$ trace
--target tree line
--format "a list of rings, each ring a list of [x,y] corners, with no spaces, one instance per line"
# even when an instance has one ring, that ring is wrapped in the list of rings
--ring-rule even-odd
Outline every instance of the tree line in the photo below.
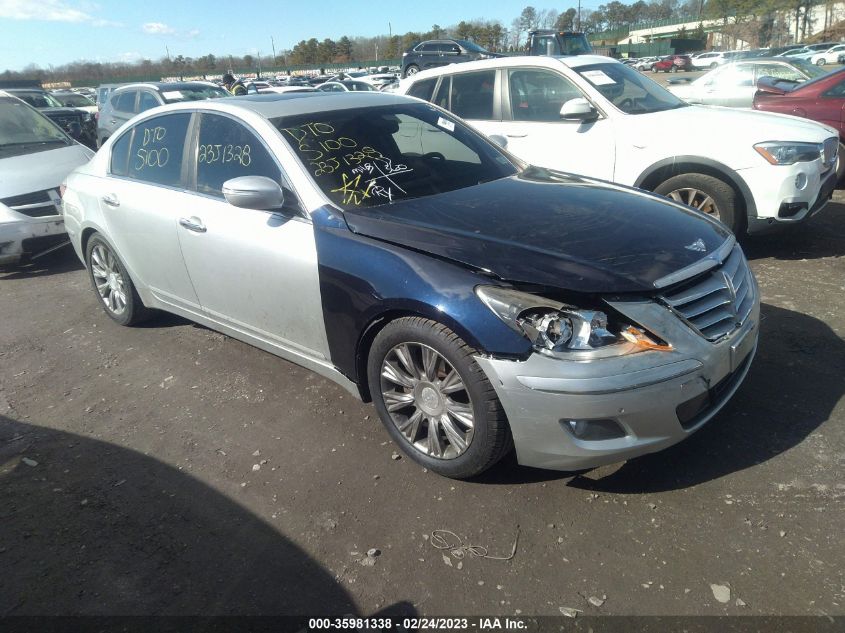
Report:
[[[194,58],[180,55],[126,62],[100,62],[80,61],[44,68],[32,64],[19,71],[0,72],[0,80],[39,79],[45,82],[60,81],[87,81],[100,83],[129,78],[133,80],[204,75],[217,77],[228,70],[250,72],[294,66],[347,63],[353,66],[374,61],[400,59],[402,53],[419,41],[447,37],[470,40],[494,52],[515,52],[523,49],[529,31],[539,28],[555,28],[561,30],[581,30],[591,34],[606,34],[610,40],[637,25],[660,20],[687,20],[722,19],[729,35],[751,42],[756,46],[766,46],[773,42],[782,43],[797,32],[799,40],[807,33],[811,19],[811,10],[819,0],[641,0],[628,4],[612,0],[592,10],[570,7],[563,11],[526,6],[507,26],[498,20],[465,20],[445,28],[435,23],[429,30],[365,37],[344,35],[338,39],[303,39],[291,48],[274,55],[247,55],[209,54]],[[823,0],[832,7],[834,0]]]

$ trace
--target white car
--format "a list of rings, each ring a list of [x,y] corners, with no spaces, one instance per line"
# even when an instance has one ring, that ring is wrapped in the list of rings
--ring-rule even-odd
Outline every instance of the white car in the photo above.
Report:
[[[644,71],[650,70],[654,63],[660,59],[659,57],[646,57],[638,60],[634,65],[635,70]]]
[[[725,53],[716,51],[701,53],[692,57],[691,60],[693,67],[699,69],[704,69],[706,68],[713,69],[726,62]]]
[[[736,233],[757,233],[775,225],[800,222],[819,211],[829,199],[836,184],[838,134],[833,128],[814,122],[781,115],[688,105],[646,76],[608,57],[586,55],[571,57],[512,57],[470,62],[423,71],[401,82],[398,92],[429,101],[456,114],[524,160],[539,166],[603,179],[663,194],[717,217]]]
[[[0,90],[0,265],[10,265],[64,243],[67,239],[61,208],[60,187],[63,181],[72,170],[87,163],[93,156],[93,152],[73,140],[52,121],[21,100]]]
[[[840,44],[831,47],[825,51],[815,54],[810,57],[810,62],[819,65],[834,64],[838,62],[839,55],[845,53],[845,44]]]

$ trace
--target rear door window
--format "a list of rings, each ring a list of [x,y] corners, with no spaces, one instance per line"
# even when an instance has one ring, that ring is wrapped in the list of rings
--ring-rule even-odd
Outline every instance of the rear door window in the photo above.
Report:
[[[451,111],[462,118],[478,120],[489,120],[493,118],[494,87],[495,81],[495,70],[490,70],[452,75]]]
[[[176,187],[180,186],[185,140],[191,117],[191,113],[177,113],[150,118],[136,125],[133,130],[128,167],[128,177],[153,184]]]

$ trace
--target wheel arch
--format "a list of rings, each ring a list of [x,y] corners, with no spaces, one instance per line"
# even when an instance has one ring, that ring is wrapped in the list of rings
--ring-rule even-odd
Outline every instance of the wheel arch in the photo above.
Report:
[[[674,156],[655,163],[642,172],[632,186],[652,192],[659,184],[672,177],[690,173],[699,173],[721,179],[734,188],[738,195],[738,200],[742,205],[742,210],[745,216],[752,218],[757,216],[756,205],[751,191],[745,182],[734,170],[720,162],[707,158],[695,156]]]
[[[484,351],[480,343],[474,335],[458,321],[446,312],[438,310],[435,306],[420,303],[412,306],[386,306],[376,314],[371,316],[362,330],[356,345],[355,360],[355,368],[356,374],[354,378],[359,390],[362,401],[369,403],[372,399],[367,372],[367,366],[371,347],[376,337],[389,323],[405,317],[421,317],[447,326],[467,344],[480,352]]]

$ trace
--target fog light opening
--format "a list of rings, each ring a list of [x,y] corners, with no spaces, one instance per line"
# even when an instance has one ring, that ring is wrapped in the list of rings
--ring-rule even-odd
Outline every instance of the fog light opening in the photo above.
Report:
[[[795,188],[799,190],[803,190],[807,185],[808,180],[806,174],[801,172],[795,176]]]
[[[587,441],[597,441],[613,439],[624,437],[626,433],[619,423],[615,420],[611,419],[579,420],[570,419],[568,420],[561,420],[561,425],[577,439]]]

